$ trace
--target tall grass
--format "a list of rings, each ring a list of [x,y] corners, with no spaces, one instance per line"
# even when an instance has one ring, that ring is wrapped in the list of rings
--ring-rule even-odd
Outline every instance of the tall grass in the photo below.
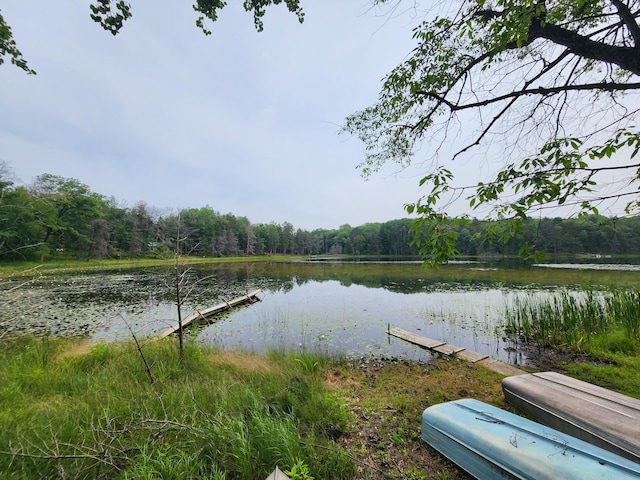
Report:
[[[84,355],[67,355],[71,340],[52,339],[45,344],[38,338],[22,337],[2,342],[0,358],[0,478],[39,478],[91,479],[95,478],[150,479],[164,478],[249,479],[266,478],[276,465],[283,470],[292,468],[302,460],[316,478],[354,478],[354,463],[333,440],[348,428],[348,413],[323,385],[321,376],[311,371],[324,360],[273,353],[268,358],[206,350],[194,343],[188,343],[183,360],[170,340],[145,346],[145,354],[153,370],[155,383],[150,382],[137,351],[130,346],[95,345]]]
[[[534,295],[517,298],[512,306],[506,306],[507,331],[515,341],[521,341],[534,344],[539,347],[576,352],[589,352],[595,349],[605,349],[613,352],[620,351],[630,354],[638,353],[637,346],[640,339],[640,291],[620,289],[604,293],[588,291],[579,294],[563,292],[554,296],[541,298]]]
[[[619,320],[621,325],[623,326],[628,337],[632,339],[640,339],[640,292],[636,290],[625,290],[619,292],[615,295],[607,298],[607,309],[612,317]]]

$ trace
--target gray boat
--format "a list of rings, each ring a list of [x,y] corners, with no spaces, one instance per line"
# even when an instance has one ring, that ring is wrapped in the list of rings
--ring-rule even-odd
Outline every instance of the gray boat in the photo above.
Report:
[[[640,463],[640,400],[623,395],[598,386],[553,372],[542,372],[504,378],[502,385],[506,401],[536,421],[632,460]]]

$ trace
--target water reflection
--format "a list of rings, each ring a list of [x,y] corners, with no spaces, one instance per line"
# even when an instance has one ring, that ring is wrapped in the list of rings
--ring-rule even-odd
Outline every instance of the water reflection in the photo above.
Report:
[[[550,263],[548,264],[535,264],[534,267],[545,268],[567,269],[590,270],[598,270],[621,271],[640,271],[640,265],[635,264],[613,263],[582,263],[578,264],[572,263]]]
[[[509,350],[502,336],[504,306],[514,298],[535,291],[545,296],[560,289],[579,291],[581,282],[592,286],[606,281],[610,284],[639,285],[638,271],[609,271],[541,268],[495,269],[494,264],[463,263],[425,271],[418,262],[396,262],[382,264],[373,262],[340,263],[334,262],[251,262],[193,267],[187,273],[190,290],[183,307],[183,315],[223,302],[259,288],[264,290],[263,302],[228,313],[197,333],[201,341],[226,348],[238,348],[260,352],[269,349],[310,349],[352,356],[372,355],[401,356],[418,359],[428,356],[426,352],[403,341],[386,335],[387,326],[398,327],[514,363],[522,360]],[[16,293],[11,291],[12,283],[3,284],[0,299],[4,307],[0,319],[0,331],[9,334],[29,331],[37,334],[82,335],[105,341],[130,340],[132,331],[141,338],[162,332],[176,321],[173,268],[160,268],[65,275],[43,276]]]
[[[337,281],[318,282],[310,281],[288,291],[270,291],[263,302],[232,313],[226,318],[204,328],[198,338],[205,343],[226,348],[243,348],[258,352],[274,349],[310,350],[353,357],[364,355],[385,356],[401,356],[419,360],[429,356],[427,352],[386,334],[388,326],[401,328],[514,363],[518,360],[508,348],[501,335],[504,303],[517,292],[493,288],[459,287],[439,292],[432,288],[410,294],[396,292],[392,289],[372,288],[354,284],[346,286]]]

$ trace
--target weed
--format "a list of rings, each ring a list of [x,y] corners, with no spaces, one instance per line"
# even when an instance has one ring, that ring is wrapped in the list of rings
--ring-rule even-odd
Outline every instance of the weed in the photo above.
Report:
[[[578,295],[563,292],[553,297],[542,300],[532,295],[525,298],[516,300],[515,305],[506,309],[507,331],[515,342],[519,339],[534,344],[541,348],[550,348],[575,352],[590,352],[596,344],[603,345],[608,337],[616,338],[615,342],[611,342],[611,348],[629,353],[635,351],[633,347],[640,338],[640,291],[626,290],[612,290],[605,295],[588,290]]]
[[[436,478],[439,480],[451,480],[453,477],[451,473],[446,471],[441,471],[436,474]]]
[[[11,474],[18,478],[192,478],[223,479],[266,478],[276,465],[297,465],[298,478],[309,479],[311,470],[320,478],[354,478],[353,460],[336,445],[325,449],[314,446],[328,445],[347,428],[349,416],[335,396],[324,388],[321,375],[309,374],[305,362],[284,356],[259,362],[273,364],[257,373],[232,366],[222,367],[215,352],[187,343],[183,362],[171,341],[160,341],[144,346],[156,383],[150,383],[139,355],[135,347],[97,344],[84,356],[57,355],[59,339],[50,339],[47,363],[43,365],[40,339],[24,338],[3,342],[0,351],[0,461],[0,476]],[[249,358],[244,364],[260,363]],[[303,457],[304,465],[297,463]]]
[[[425,474],[425,473],[416,469],[410,469],[404,472],[404,477],[408,480],[428,480],[428,478]]]
[[[298,458],[294,464],[291,469],[284,472],[291,480],[314,480],[314,477],[310,473],[309,468],[304,461]]]
[[[400,430],[396,432],[391,432],[389,436],[390,436],[391,441],[396,448],[402,448],[405,444],[405,442],[404,437]]]

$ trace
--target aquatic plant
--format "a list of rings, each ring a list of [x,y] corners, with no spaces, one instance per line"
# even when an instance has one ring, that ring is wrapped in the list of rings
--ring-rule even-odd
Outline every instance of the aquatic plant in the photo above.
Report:
[[[576,352],[584,352],[589,350],[596,339],[604,339],[624,333],[624,337],[630,340],[640,340],[640,293],[636,290],[616,289],[606,292],[595,292],[590,290],[574,293],[563,291],[555,295],[542,297],[533,295],[515,298],[513,305],[507,305],[505,310],[506,320],[506,331],[512,340],[534,344],[541,348],[551,348]]]

